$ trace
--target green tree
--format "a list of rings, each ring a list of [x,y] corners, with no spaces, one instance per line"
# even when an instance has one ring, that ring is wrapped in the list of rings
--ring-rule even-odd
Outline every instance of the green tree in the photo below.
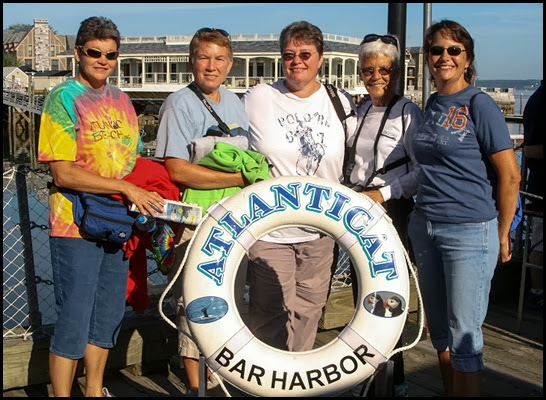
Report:
[[[20,24],[13,24],[8,27],[8,30],[21,31],[27,31],[29,30],[34,26],[29,24],[24,24],[18,23]]]
[[[3,56],[3,67],[18,67],[22,66],[23,62],[18,60],[17,59],[14,53],[4,53]]]

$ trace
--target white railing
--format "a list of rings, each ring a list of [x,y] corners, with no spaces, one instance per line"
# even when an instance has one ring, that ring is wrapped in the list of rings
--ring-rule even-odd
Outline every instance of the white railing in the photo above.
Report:
[[[181,34],[179,35],[153,36],[139,36],[133,37],[125,36],[121,38],[121,43],[164,43],[173,45],[176,44],[189,44],[194,34]],[[239,33],[230,35],[232,41],[275,41],[279,40],[280,35],[277,33]],[[359,45],[362,39],[354,37],[336,34],[323,33],[324,40],[354,44]]]

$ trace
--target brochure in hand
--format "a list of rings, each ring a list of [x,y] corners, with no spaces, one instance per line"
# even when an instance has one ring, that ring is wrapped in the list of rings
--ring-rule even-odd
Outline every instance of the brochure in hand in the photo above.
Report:
[[[200,222],[202,217],[202,207],[196,204],[169,200],[165,200],[164,211],[161,213],[156,213],[153,217],[169,221],[197,226]],[[138,212],[138,208],[133,204],[131,207],[131,211]]]

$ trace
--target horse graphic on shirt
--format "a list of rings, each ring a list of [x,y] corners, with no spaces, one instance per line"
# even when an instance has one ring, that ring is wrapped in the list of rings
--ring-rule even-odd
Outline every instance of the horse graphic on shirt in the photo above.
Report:
[[[299,142],[299,155],[296,164],[296,171],[298,175],[303,176],[315,175],[317,170],[320,165],[321,160],[325,153],[324,136],[323,132],[318,132],[319,141],[316,140],[311,128],[303,125],[302,121],[299,121],[295,132],[290,131],[285,135],[291,144],[296,138]]]

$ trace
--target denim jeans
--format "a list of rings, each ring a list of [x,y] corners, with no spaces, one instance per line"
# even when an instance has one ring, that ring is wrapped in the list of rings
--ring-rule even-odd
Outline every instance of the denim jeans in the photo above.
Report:
[[[499,253],[498,224],[496,218],[488,222],[453,224],[428,221],[422,214],[411,212],[408,230],[418,270],[418,275],[431,341],[437,351],[450,351],[452,365],[455,370],[465,372],[475,372],[484,368],[482,355],[483,341],[482,325],[487,312],[490,288]]]
[[[50,344],[50,352],[65,358],[78,359],[83,357],[87,343],[106,348],[111,348],[115,345],[125,311],[125,302],[129,262],[119,244],[75,238],[50,237],[50,248],[52,262],[56,310],[58,317]]]

